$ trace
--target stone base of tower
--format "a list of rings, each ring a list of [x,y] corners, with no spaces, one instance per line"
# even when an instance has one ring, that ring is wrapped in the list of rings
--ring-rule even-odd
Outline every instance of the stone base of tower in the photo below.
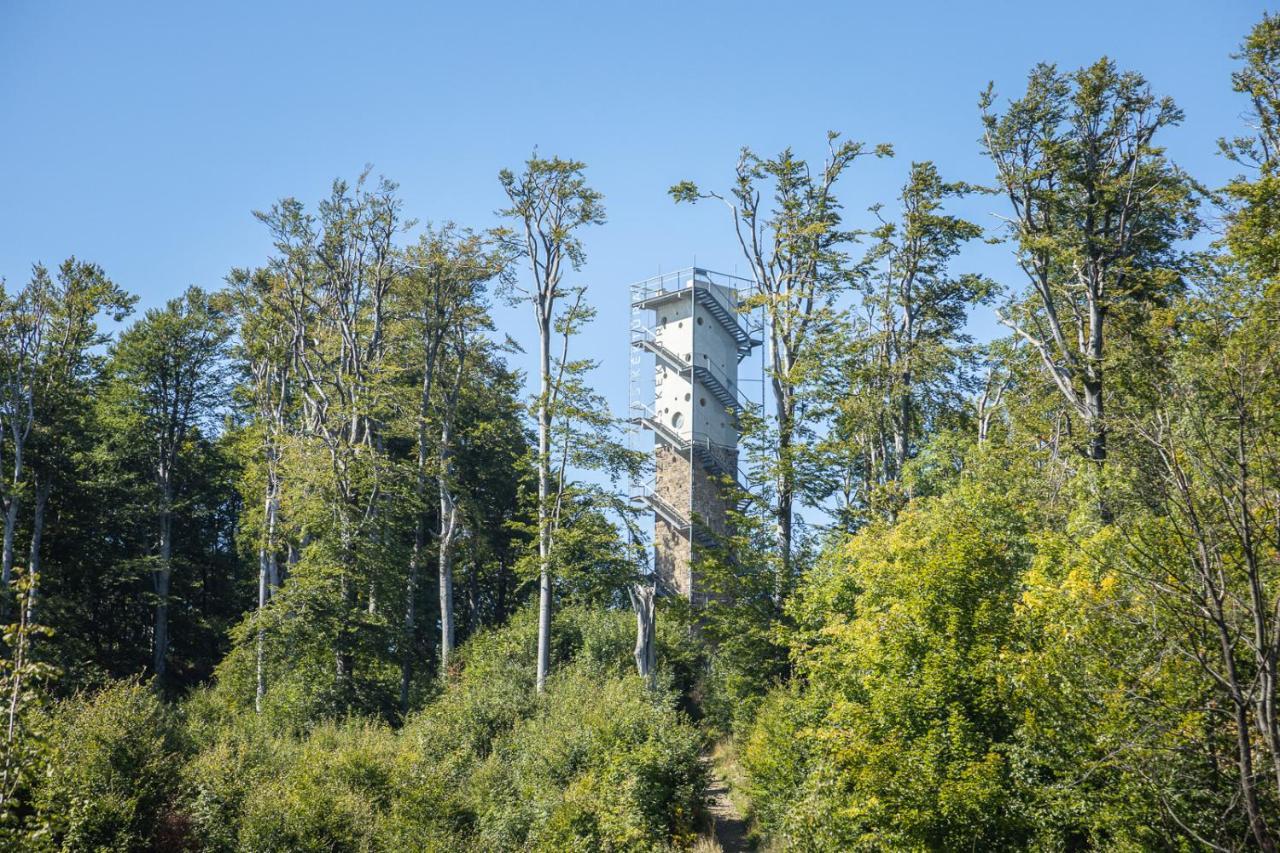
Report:
[[[655,521],[655,569],[665,589],[686,598],[697,608],[706,603],[710,594],[699,581],[696,565],[701,543],[706,544],[728,534],[727,504],[723,477],[708,470],[705,464],[711,453],[714,466],[722,470],[736,470],[737,452],[726,448],[708,447],[687,456],[664,445],[656,447],[655,496],[687,524],[678,526],[659,514]]]

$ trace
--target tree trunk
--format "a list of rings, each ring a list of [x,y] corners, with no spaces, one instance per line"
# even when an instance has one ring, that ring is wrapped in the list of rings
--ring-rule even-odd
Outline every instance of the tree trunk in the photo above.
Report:
[[[265,632],[262,623],[264,616],[264,611],[268,598],[268,586],[267,549],[264,545],[259,552],[258,605],[254,620],[258,623],[256,632],[255,691],[255,712],[261,713],[263,700],[266,692],[265,665]]]
[[[34,500],[31,537],[27,571],[30,581],[26,606],[28,623],[34,623],[36,616],[36,608],[38,603],[39,575],[41,568],[41,550],[45,510],[50,491],[50,483],[47,477],[40,477],[37,472]]]
[[[7,590],[11,580],[14,563],[14,542],[19,506],[19,498],[17,492],[17,484],[5,503],[5,512],[3,538],[3,550],[0,559],[0,584]]]
[[[453,597],[453,561],[452,544],[456,530],[457,516],[457,507],[448,494],[446,487],[441,487],[441,526],[438,544],[438,572],[441,636],[440,663],[442,672],[447,672],[454,647],[455,637],[455,621]]]
[[[453,544],[457,533],[459,510],[452,492],[452,422],[463,377],[465,358],[460,350],[455,380],[448,393],[441,419],[440,435],[437,450],[437,480],[440,510],[438,548],[438,570],[441,635],[441,671],[447,673],[455,642],[455,617],[453,587]]]
[[[256,679],[255,710],[261,712],[263,699],[266,691],[265,664],[266,645],[265,630],[262,624],[265,609],[279,583],[279,574],[276,549],[276,528],[278,512],[277,479],[273,449],[268,449],[268,475],[264,511],[264,542],[259,554],[259,573],[257,618],[258,623],[256,642]]]
[[[169,599],[172,564],[172,486],[169,480],[169,475],[166,471],[162,476],[162,505],[160,513],[160,534],[158,566],[153,573],[153,583],[156,600],[154,619],[153,658],[153,670],[157,684],[162,686],[166,675],[166,666],[169,643]]]
[[[794,403],[788,394],[775,383],[775,392],[778,396],[778,441],[779,471],[777,481],[777,496],[775,525],[780,561],[779,577],[775,581],[775,604],[780,606],[791,585],[793,529],[793,515],[795,487],[792,466],[791,451],[794,435]]]
[[[539,487],[538,517],[540,582],[539,587],[539,619],[536,682],[536,689],[540,694],[544,690],[550,662],[550,633],[552,613],[552,591],[550,567],[551,536],[549,510],[551,412],[550,407],[551,363],[550,349],[551,341],[551,329],[549,312],[545,310],[540,318],[540,392],[538,418],[539,461],[538,465]]]
[[[637,634],[634,655],[638,673],[651,688],[655,683],[656,648],[655,639],[655,587],[633,584],[627,588],[637,620]]]
[[[341,511],[340,528],[341,569],[339,579],[339,622],[335,639],[335,682],[342,702],[350,699],[354,665],[354,656],[352,648],[352,616],[356,606],[356,590],[351,575],[354,564],[354,545],[348,513],[348,508],[344,506]]]
[[[440,526],[438,542],[438,573],[441,635],[440,662],[442,672],[447,672],[455,643],[455,619],[453,593],[453,543],[456,535],[458,518],[458,507],[451,493],[448,481],[449,455],[448,444],[450,440],[448,426],[442,430],[440,460],[441,472],[438,477],[440,512]]]
[[[1095,379],[1086,379],[1084,383],[1084,399],[1087,412],[1086,421],[1089,442],[1087,453],[1089,459],[1097,463],[1105,462],[1107,454],[1106,430],[1103,421],[1104,417],[1103,402],[1103,385],[1100,375]]]
[[[421,563],[425,546],[425,522],[420,512],[415,525],[414,540],[409,562],[406,586],[406,603],[404,620],[402,626],[400,689],[399,696],[401,713],[406,714],[409,708],[410,690],[414,667],[416,625],[417,621],[417,597]]]

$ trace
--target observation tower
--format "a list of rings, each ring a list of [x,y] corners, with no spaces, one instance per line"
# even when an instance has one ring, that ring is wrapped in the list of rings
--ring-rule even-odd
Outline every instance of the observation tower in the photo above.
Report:
[[[630,286],[631,338],[629,410],[633,448],[642,450],[651,435],[654,463],[651,479],[633,483],[632,499],[646,503],[653,511],[653,568],[663,593],[682,595],[696,607],[706,604],[707,592],[700,588],[694,569],[697,552],[728,532],[727,510],[737,487],[746,487],[738,465],[739,416],[760,405],[763,375],[752,376],[752,368],[763,371],[752,353],[761,344],[760,324],[740,310],[740,302],[750,293],[751,281],[695,267],[653,277]],[[743,393],[743,383],[756,393]]]

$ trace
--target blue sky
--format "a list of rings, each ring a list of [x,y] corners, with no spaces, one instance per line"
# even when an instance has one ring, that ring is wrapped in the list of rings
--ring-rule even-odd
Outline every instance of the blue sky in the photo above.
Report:
[[[742,144],[770,154],[787,145],[819,159],[827,128],[864,141],[894,143],[897,159],[859,163],[844,181],[842,197],[854,222],[870,203],[891,200],[911,160],[934,159],[948,179],[986,182],[992,173],[978,151],[977,93],[992,79],[1002,93],[1015,95],[1038,60],[1073,68],[1107,54],[1177,99],[1188,120],[1164,140],[1177,161],[1207,184],[1220,184],[1231,171],[1214,150],[1217,136],[1239,132],[1244,105],[1230,90],[1231,54],[1266,6],[1251,2],[806,2],[484,3],[374,2],[63,3],[50,0],[0,0],[0,275],[19,285],[36,259],[52,264],[71,254],[97,261],[146,307],[178,293],[190,282],[216,288],[231,267],[261,263],[268,249],[266,234],[250,213],[287,194],[315,201],[335,176],[354,177],[366,163],[400,183],[409,215],[488,228],[503,200],[495,174],[517,164],[533,149],[587,161],[591,182],[606,195],[609,223],[586,236],[590,263],[576,279],[587,284],[601,315],[577,351],[601,359],[597,382],[621,412],[626,396],[627,283],[693,262],[729,272],[742,269],[723,209],[672,205],[665,188],[683,178],[723,188]],[[1014,283],[1007,248],[975,246],[958,265]],[[498,320],[518,341],[531,340],[527,311],[502,308]],[[970,218],[994,227],[999,199],[967,201]],[[985,309],[972,322],[980,335],[994,325]]]

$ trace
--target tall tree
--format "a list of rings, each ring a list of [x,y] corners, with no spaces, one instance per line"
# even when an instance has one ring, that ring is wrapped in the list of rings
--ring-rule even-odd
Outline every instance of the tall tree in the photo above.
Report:
[[[481,237],[449,223],[437,230],[428,230],[406,253],[406,269],[394,293],[395,309],[403,326],[401,358],[421,375],[415,393],[413,434],[415,438],[414,492],[416,503],[413,541],[409,564],[401,655],[400,704],[407,711],[414,653],[412,638],[416,625],[420,566],[426,555],[428,514],[425,505],[429,480],[434,472],[438,502],[437,560],[440,615],[440,667],[447,670],[455,643],[455,612],[452,599],[454,544],[461,520],[454,462],[455,426],[460,394],[470,371],[476,370],[485,358],[485,333],[491,326],[484,299],[484,285],[505,269],[501,254],[487,246]]]
[[[37,265],[27,286],[10,298],[0,289],[0,412],[4,427],[2,441],[7,440],[7,470],[0,486],[4,512],[3,540],[0,546],[0,584],[7,590],[15,559],[15,542],[20,504],[27,485],[27,449],[36,418],[35,395],[39,377],[39,366],[52,305],[50,294],[53,286],[45,267]],[[5,603],[0,609],[8,611]]]
[[[91,407],[93,384],[102,369],[103,356],[99,350],[111,337],[99,330],[98,321],[104,315],[118,323],[131,311],[136,299],[108,279],[99,265],[71,258],[64,261],[51,281],[41,266],[37,268],[38,294],[49,305],[44,313],[47,326],[37,358],[32,396],[34,419],[31,440],[31,480],[32,502],[28,564],[30,607],[38,600],[46,506],[55,486],[61,488],[72,478],[78,438],[83,436]]]
[[[516,290],[532,306],[538,337],[538,395],[535,402],[538,438],[538,483],[537,528],[539,573],[539,625],[536,682],[538,692],[543,691],[550,664],[550,639],[552,604],[552,559],[556,516],[554,502],[562,498],[553,488],[555,462],[552,457],[552,436],[555,414],[565,388],[563,370],[555,371],[552,348],[559,321],[564,344],[558,364],[567,367],[567,348],[573,330],[585,319],[581,288],[566,288],[562,282],[567,267],[578,271],[585,260],[585,251],[577,232],[583,227],[606,221],[601,194],[586,184],[583,163],[556,157],[545,159],[534,155],[527,160],[522,174],[503,169],[498,177],[511,205],[499,212],[516,223],[512,229],[501,229],[497,235],[509,252],[528,261],[532,282],[530,288]],[[569,295],[568,310],[561,316],[561,301]]]
[[[226,402],[227,346],[231,331],[227,308],[224,301],[193,286],[179,299],[170,300],[163,309],[150,309],[139,322],[122,334],[113,348],[111,358],[111,394],[120,433],[137,437],[149,459],[156,492],[155,515],[157,542],[151,575],[155,595],[152,669],[160,684],[164,683],[169,645],[169,615],[173,557],[174,514],[180,495],[175,493],[175,475],[182,448],[197,429],[214,426],[214,418]]]
[[[294,397],[294,355],[300,346],[290,322],[279,278],[266,271],[234,270],[229,277],[236,304],[238,324],[237,358],[247,369],[247,389],[255,436],[260,446],[262,471],[262,517],[257,531],[258,573],[257,596],[258,620],[281,583],[281,532],[282,458],[288,430],[293,427]],[[259,712],[267,688],[265,674],[265,629],[258,625],[255,702]]]
[[[384,555],[369,547],[381,524],[390,465],[384,447],[386,424],[393,412],[387,333],[390,319],[390,294],[400,267],[395,239],[404,227],[396,185],[384,178],[369,186],[367,169],[353,187],[341,179],[334,182],[329,197],[319,205],[318,218],[307,213],[300,201],[288,197],[256,216],[271,230],[276,252],[267,267],[280,282],[291,340],[297,343],[291,354],[300,409],[301,464],[293,472],[324,504],[315,532],[329,537],[318,554],[333,564],[320,572],[320,586],[336,580],[337,602],[331,604],[334,681],[339,697],[353,696],[360,589],[367,590],[366,614],[378,618],[373,567]]]
[[[1030,298],[1000,313],[999,318],[1032,347],[1071,412],[1082,421],[1087,440],[1081,452],[1098,464],[1107,456],[1106,385],[1109,327],[1123,307],[1138,309],[1167,297],[1180,286],[1178,240],[1192,236],[1198,224],[1193,183],[1167,157],[1155,138],[1162,131],[1181,122],[1183,114],[1169,97],[1156,97],[1141,74],[1118,71],[1113,61],[1105,59],[1068,74],[1042,63],[1031,72],[1025,94],[997,113],[992,85],[981,96],[984,150],[995,166],[999,187],[1013,207],[1007,225],[1031,291]]]
[[[945,211],[945,202],[973,191],[967,184],[944,182],[932,162],[914,163],[899,197],[900,214],[887,220],[880,205],[872,208],[883,224],[873,232],[875,242],[861,266],[861,300],[824,389],[825,404],[833,410],[831,433],[818,445],[809,476],[810,488],[833,492],[841,498],[836,512],[852,527],[872,505],[891,514],[904,496],[899,483],[905,462],[913,458],[927,435],[958,417],[972,388],[976,351],[965,329],[969,306],[989,297],[993,283],[975,274],[954,274],[949,267],[965,243],[983,235],[980,226]]]
[[[862,155],[891,156],[892,148],[882,144],[869,151],[863,143],[842,140],[836,132],[828,135],[828,154],[820,169],[814,170],[788,148],[772,159],[763,159],[744,147],[736,164],[734,184],[727,194],[701,191],[697,185],[686,180],[669,189],[676,203],[710,199],[722,201],[730,210],[738,243],[754,280],[755,294],[741,306],[746,310],[763,309],[767,336],[768,375],[772,390],[776,453],[770,474],[773,481],[773,513],[781,565],[777,586],[780,596],[792,581],[794,506],[797,495],[796,463],[805,426],[801,409],[803,392],[821,367],[827,352],[823,344],[829,340],[838,318],[836,299],[849,282],[847,247],[854,235],[842,226],[841,205],[836,195],[836,184],[849,166]],[[772,192],[772,204],[761,205],[763,192]]]

